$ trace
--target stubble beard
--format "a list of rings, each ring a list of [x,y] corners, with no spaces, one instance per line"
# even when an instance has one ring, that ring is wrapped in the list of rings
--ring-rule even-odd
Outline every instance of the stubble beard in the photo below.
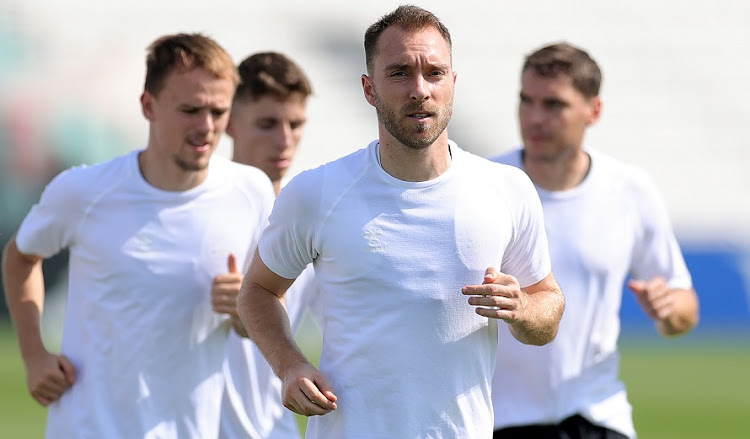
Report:
[[[399,114],[380,100],[377,94],[375,94],[375,106],[378,119],[387,131],[398,141],[409,148],[416,150],[424,149],[433,144],[446,128],[452,116],[452,98],[444,108],[440,109],[431,107],[427,107],[423,104],[412,104],[405,106],[402,110],[401,114],[417,113],[422,111],[426,111],[434,114],[434,123],[417,124],[415,129],[400,117]]]
[[[189,172],[196,172],[205,170],[208,166],[208,161],[204,162],[200,161],[189,161],[178,155],[174,155],[174,161],[177,166],[184,171]]]

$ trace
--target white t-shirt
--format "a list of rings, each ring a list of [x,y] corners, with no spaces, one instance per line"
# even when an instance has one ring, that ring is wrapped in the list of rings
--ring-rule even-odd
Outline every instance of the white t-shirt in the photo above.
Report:
[[[138,167],[138,150],[99,165],[73,168],[60,174],[46,188],[39,203],[33,207],[21,225],[16,240],[21,252],[49,257],[66,248],[70,249],[68,293],[61,352],[71,360],[77,371],[77,382],[48,408],[47,437],[146,438],[211,438],[218,434],[220,404],[223,386],[222,366],[230,323],[227,317],[212,311],[210,300],[211,281],[217,275],[226,271],[228,253],[235,252],[241,265],[251,256],[275,198],[271,183],[262,171],[215,156],[211,159],[208,178],[200,185],[183,193],[158,190],[144,180]]]
[[[224,367],[226,387],[222,402],[221,426],[219,435],[221,439],[288,439],[301,438],[294,413],[283,406],[281,395],[282,384],[255,344],[247,338],[238,337],[232,330],[227,347],[227,360]],[[312,266],[308,266],[292,285],[285,295],[287,312],[293,332],[295,332],[306,310],[310,309],[314,316],[319,313],[317,305],[319,290]]]
[[[656,276],[664,276],[671,288],[692,288],[691,280],[665,209],[654,185],[644,172],[596,151],[587,151],[591,158],[591,168],[585,180],[573,190],[552,192],[537,187],[542,203],[554,274],[566,298],[566,307],[556,340],[540,348],[519,344],[503,326],[499,330],[499,349],[493,387],[496,428],[521,425],[556,423],[574,414],[580,414],[594,423],[620,432],[630,437],[635,436],[631,413],[624,386],[619,379],[619,360],[617,345],[620,329],[619,315],[624,281],[629,274],[637,279],[648,280]],[[523,169],[520,148],[494,159]]]
[[[497,321],[480,317],[461,292],[462,286],[481,283],[487,267],[494,266],[517,277],[522,287],[537,283],[551,272],[540,202],[529,179],[523,172],[464,152],[451,142],[452,162],[448,170],[431,181],[405,182],[388,175],[378,164],[378,141],[373,142],[366,148],[321,167],[298,174],[281,192],[258,247],[266,266],[282,277],[294,278],[312,261],[321,290],[320,304],[323,341],[320,368],[338,398],[336,411],[308,419],[307,439],[406,438],[490,438],[492,429],[490,382],[497,345]]]

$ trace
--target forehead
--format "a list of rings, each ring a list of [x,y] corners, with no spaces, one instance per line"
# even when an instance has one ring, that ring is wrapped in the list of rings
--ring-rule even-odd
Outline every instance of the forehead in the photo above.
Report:
[[[384,30],[377,42],[377,51],[374,60],[376,65],[381,67],[396,63],[412,64],[416,59],[432,64],[445,64],[450,65],[451,57],[449,46],[439,31],[434,27],[429,25],[419,29],[407,30],[399,26],[395,25]]]
[[[559,73],[552,76],[542,76],[533,69],[530,68],[523,71],[521,83],[522,87],[522,92],[526,94],[564,95],[577,94],[583,96],[574,86],[572,78],[568,75],[563,73]]]
[[[231,101],[233,97],[235,88],[234,82],[230,76],[218,77],[203,68],[193,68],[188,70],[176,69],[171,71],[166,77],[163,89],[159,94],[173,99],[186,100],[209,100],[221,105],[228,105]]]
[[[235,102],[232,111],[245,117],[265,117],[277,115],[283,116],[287,115],[296,116],[305,112],[307,99],[302,93],[297,92],[293,92],[286,98],[281,98],[271,94],[267,94],[257,99],[245,99]]]

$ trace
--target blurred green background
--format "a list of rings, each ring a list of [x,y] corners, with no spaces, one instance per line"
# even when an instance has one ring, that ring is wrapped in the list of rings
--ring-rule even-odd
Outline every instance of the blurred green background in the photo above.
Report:
[[[630,402],[634,407],[634,419],[640,439],[704,439],[708,438],[743,439],[750,437],[748,418],[750,414],[750,347],[745,340],[723,341],[717,337],[700,340],[690,339],[662,340],[655,335],[642,338],[626,338],[622,344],[622,377],[629,389]],[[0,328],[0,438],[43,438],[46,411],[27,394],[24,374],[14,333],[7,323],[2,323]],[[315,337],[303,338],[302,342],[307,352],[314,357],[318,348]],[[300,427],[304,426],[304,419],[300,418]]]

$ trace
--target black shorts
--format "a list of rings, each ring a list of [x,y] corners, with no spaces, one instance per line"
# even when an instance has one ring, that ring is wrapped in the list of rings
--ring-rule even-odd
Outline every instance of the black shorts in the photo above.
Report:
[[[625,435],[600,426],[596,426],[580,415],[575,415],[564,420],[558,424],[549,424],[542,425],[538,424],[505,428],[499,429],[494,431],[493,439],[628,439]]]

